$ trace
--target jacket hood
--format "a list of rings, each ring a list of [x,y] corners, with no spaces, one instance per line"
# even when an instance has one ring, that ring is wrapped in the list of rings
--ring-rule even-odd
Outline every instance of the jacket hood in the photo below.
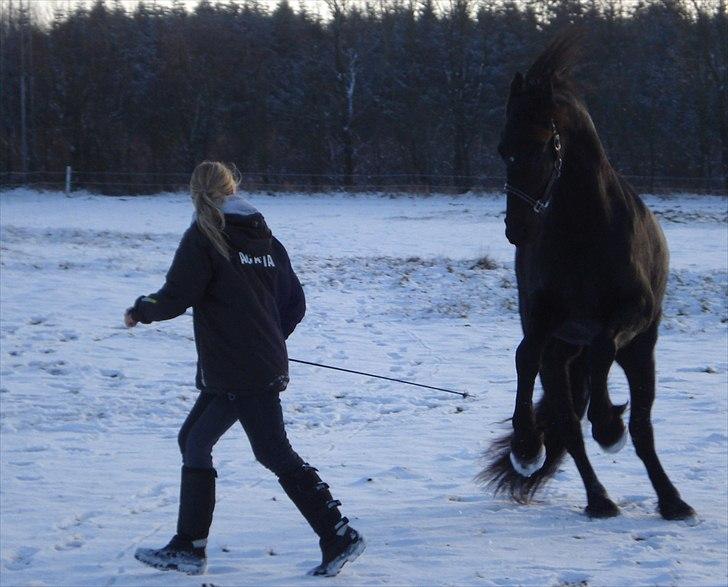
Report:
[[[237,249],[256,254],[268,253],[271,247],[272,235],[262,214],[253,206],[243,198],[239,196],[231,196],[226,200],[221,209],[225,216],[225,231],[231,245]]]
[[[255,207],[242,197],[238,195],[232,195],[226,199],[221,208],[221,210],[225,215],[246,216],[257,214],[260,212]]]
[[[239,250],[245,250],[257,254],[267,253],[272,245],[272,234],[262,214],[253,206],[241,196],[234,195],[227,198],[220,209],[225,217],[225,233],[231,246]],[[196,211],[193,215],[193,224],[197,219]]]

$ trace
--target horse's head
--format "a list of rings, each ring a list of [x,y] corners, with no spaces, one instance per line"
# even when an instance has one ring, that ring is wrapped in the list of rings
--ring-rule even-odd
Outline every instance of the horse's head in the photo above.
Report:
[[[550,84],[527,84],[519,72],[513,79],[507,107],[507,117],[498,150],[506,165],[507,176],[506,189],[507,196],[506,235],[511,243],[518,246],[527,242],[537,229],[538,219],[550,202],[550,196],[561,169],[564,148],[558,122],[559,118]]]
[[[527,243],[535,234],[556,188],[568,142],[568,103],[564,95],[564,77],[574,58],[576,36],[570,34],[559,36],[541,55],[531,67],[525,77],[520,73],[516,74],[511,84],[506,110],[506,120],[497,150],[506,164],[507,178],[505,190],[507,195],[506,236],[511,243],[517,246]]]

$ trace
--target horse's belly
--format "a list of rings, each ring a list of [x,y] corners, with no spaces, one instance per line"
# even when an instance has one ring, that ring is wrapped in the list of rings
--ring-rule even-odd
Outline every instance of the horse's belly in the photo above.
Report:
[[[554,331],[553,336],[568,343],[578,345],[589,345],[600,331],[603,327],[598,321],[586,318],[587,319],[571,319],[564,322]]]

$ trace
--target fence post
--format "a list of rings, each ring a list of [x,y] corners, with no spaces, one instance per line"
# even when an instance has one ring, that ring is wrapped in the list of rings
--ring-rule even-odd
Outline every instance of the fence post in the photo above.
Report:
[[[71,182],[72,170],[71,166],[66,166],[65,183],[65,194],[67,197],[70,196],[71,186]]]

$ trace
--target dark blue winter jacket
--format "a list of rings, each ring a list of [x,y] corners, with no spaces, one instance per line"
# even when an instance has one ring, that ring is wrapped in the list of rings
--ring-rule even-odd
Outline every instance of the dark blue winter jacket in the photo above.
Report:
[[[226,258],[217,251],[195,222],[184,233],[162,288],[156,293],[138,298],[132,310],[132,317],[145,324],[176,317],[192,306],[195,339],[198,355],[196,383],[199,389],[213,392],[250,394],[282,391],[288,383],[288,359],[285,341],[305,314],[305,300],[302,288],[283,245],[273,237],[261,214],[241,198],[231,196],[222,209],[225,215],[225,234],[231,249],[230,257]]]

